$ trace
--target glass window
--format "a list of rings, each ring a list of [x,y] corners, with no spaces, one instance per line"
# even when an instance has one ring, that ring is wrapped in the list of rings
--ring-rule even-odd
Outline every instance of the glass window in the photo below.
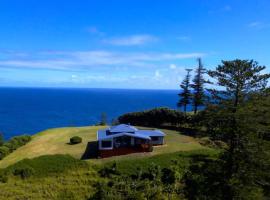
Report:
[[[111,141],[102,141],[102,147],[105,148],[111,147],[112,145]]]
[[[155,136],[151,137],[151,140],[154,141],[158,141],[159,139],[159,137]]]

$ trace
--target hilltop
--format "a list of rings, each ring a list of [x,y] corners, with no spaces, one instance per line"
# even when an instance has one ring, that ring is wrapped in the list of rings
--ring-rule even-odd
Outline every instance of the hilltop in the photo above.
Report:
[[[90,126],[86,127],[72,127],[49,129],[42,132],[36,134],[32,136],[32,140],[24,146],[18,149],[3,159],[0,163],[0,168],[3,168],[15,163],[26,158],[33,158],[44,155],[67,154],[77,159],[81,159],[86,152],[87,145],[88,143],[96,140],[96,133],[98,129],[104,128],[104,126]],[[112,160],[126,159],[157,155],[161,154],[170,153],[181,151],[188,151],[202,149],[206,148],[202,146],[193,138],[188,136],[182,135],[176,131],[162,129],[167,134],[165,138],[165,145],[160,147],[155,147],[153,152],[149,153],[126,155],[128,156],[122,156],[114,157],[106,159],[90,159],[89,162],[100,163]],[[73,136],[80,136],[82,139],[82,143],[74,145],[69,145],[69,139]],[[92,149],[87,149],[89,151]]]

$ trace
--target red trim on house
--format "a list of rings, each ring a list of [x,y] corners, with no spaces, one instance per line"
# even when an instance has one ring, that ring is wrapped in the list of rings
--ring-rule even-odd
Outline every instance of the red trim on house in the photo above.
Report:
[[[110,150],[99,150],[99,154],[98,152],[100,158],[105,158],[115,156],[121,155],[125,155],[135,153],[146,152],[150,152],[152,148],[151,149],[151,145],[148,144],[147,146],[135,147],[125,147],[117,148]]]

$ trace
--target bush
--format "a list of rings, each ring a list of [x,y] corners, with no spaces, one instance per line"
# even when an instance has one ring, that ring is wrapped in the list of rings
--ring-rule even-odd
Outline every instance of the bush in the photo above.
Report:
[[[9,148],[5,146],[0,146],[0,160],[1,160],[10,153]]]
[[[1,171],[0,172],[0,183],[7,183],[8,181],[8,176]]]
[[[31,140],[31,136],[29,135],[23,135],[19,136],[16,136],[12,138],[7,142],[3,144],[4,145],[0,147],[0,160],[2,159],[10,153],[29,142]]]
[[[78,144],[82,142],[82,138],[78,136],[73,136],[75,137],[70,138],[70,144]]]
[[[157,108],[140,112],[138,112],[128,113],[123,115],[118,118],[119,123],[129,124],[127,123],[129,123],[133,125],[143,126],[154,127],[158,127],[164,125],[164,124],[169,125],[176,125],[180,123],[183,123],[185,119],[183,113],[179,111],[171,109],[164,107],[160,107],[162,108]]]
[[[19,176],[23,179],[29,178],[30,176],[34,175],[34,169],[31,167],[26,165],[26,166],[18,168],[13,171],[13,175],[18,176]]]

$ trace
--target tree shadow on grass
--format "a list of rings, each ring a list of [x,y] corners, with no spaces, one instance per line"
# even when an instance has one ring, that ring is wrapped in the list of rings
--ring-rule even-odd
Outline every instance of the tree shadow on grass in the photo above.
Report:
[[[91,141],[90,143],[89,141],[86,147],[85,151],[81,158],[81,160],[91,159],[99,157],[98,156],[98,141]]]

